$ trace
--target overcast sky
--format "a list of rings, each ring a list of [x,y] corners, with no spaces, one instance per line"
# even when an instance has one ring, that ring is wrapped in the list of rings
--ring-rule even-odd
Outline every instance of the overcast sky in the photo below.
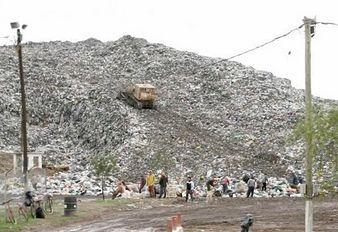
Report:
[[[9,22],[18,21],[29,25],[24,32],[24,41],[40,41],[61,40],[75,41],[84,40],[91,37],[106,41],[116,40],[126,34],[147,39],[149,42],[162,43],[180,50],[192,51],[207,56],[226,58],[245,50],[259,45],[300,25],[304,16],[316,17],[318,21],[338,23],[338,1],[322,0],[255,0],[152,0],[26,0],[0,0],[0,37],[11,35],[13,39],[15,32],[10,30]],[[269,71],[280,77],[288,78],[296,88],[304,88],[304,33],[302,28],[287,37],[265,47],[245,55],[234,60],[261,70]],[[338,26],[330,26],[318,25],[312,43],[312,91],[314,95],[329,98],[338,99]],[[0,38],[0,44],[9,43],[9,39]]]

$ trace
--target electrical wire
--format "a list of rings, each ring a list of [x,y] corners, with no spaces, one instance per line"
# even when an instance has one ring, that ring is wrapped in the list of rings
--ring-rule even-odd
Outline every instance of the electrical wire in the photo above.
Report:
[[[225,61],[230,60],[232,59],[243,55],[256,50],[274,42],[289,35],[294,32],[302,28],[305,24],[301,24],[301,25],[293,29],[286,33],[276,37],[273,39],[260,45],[253,48],[240,53],[232,56],[228,58],[224,59],[222,59],[200,66],[199,69],[203,69],[219,63],[221,63]],[[315,22],[315,24],[329,25],[334,26],[338,26],[338,23],[330,22]],[[191,75],[189,76],[194,76],[197,74],[195,73]]]
[[[274,42],[289,35],[294,32],[300,29],[305,25],[303,24],[301,24],[301,25],[295,28],[294,28],[288,32],[279,36],[278,36],[271,40],[255,47],[253,48],[240,53],[232,56],[228,58],[219,60],[217,61],[211,62],[207,64],[200,66],[199,69],[201,69],[212,66],[213,65],[224,62],[225,61],[230,60],[232,59],[243,55],[256,50]],[[315,24],[319,24],[328,25],[338,26],[338,23],[328,22],[315,22]],[[193,76],[197,74],[195,73],[191,75],[189,76]]]
[[[230,60],[232,59],[243,55],[256,50],[265,46],[276,41],[289,35],[295,31],[299,30],[300,29],[305,25],[303,24],[301,24],[301,25],[293,29],[286,33],[276,37],[273,39],[269,41],[257,46],[253,48],[240,53],[232,56],[228,58],[217,61],[207,65],[205,66],[213,65],[221,62],[225,60]],[[338,23],[330,22],[315,22],[315,24],[329,25],[334,26],[338,26]],[[203,66],[202,67],[203,69]]]
[[[338,26],[338,23],[328,22],[316,22],[316,24],[329,25]]]
[[[206,68],[216,64],[221,63],[223,62],[234,58],[248,53],[258,49],[276,41],[289,35],[293,32],[298,30],[302,28],[304,25],[305,24],[301,24],[301,25],[293,29],[286,33],[276,37],[275,38],[256,47],[240,53],[238,54],[225,59],[218,60],[201,66],[198,68],[201,69]],[[193,76],[197,74],[195,73],[193,74],[189,76]]]
[[[291,33],[300,29],[305,25],[303,24],[293,29],[286,33],[276,37],[273,39],[269,41],[257,46],[253,48],[240,53],[232,56],[226,59],[227,60],[233,59],[233,58],[241,56],[248,53],[256,50],[265,46],[278,40],[291,34]]]

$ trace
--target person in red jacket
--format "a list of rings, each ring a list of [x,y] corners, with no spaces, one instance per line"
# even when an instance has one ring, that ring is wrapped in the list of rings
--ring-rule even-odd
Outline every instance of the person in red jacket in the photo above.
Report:
[[[230,182],[230,178],[226,176],[225,176],[222,181],[222,188],[223,194],[226,194],[227,193]]]

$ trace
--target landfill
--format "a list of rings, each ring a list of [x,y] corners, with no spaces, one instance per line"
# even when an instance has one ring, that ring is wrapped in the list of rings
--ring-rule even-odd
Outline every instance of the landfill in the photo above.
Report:
[[[293,87],[290,80],[225,59],[201,56],[192,52],[180,51],[170,47],[127,35],[115,41],[103,42],[92,38],[74,43],[66,41],[38,42],[28,42],[23,45],[23,62],[26,88],[28,119],[28,139],[29,151],[39,152],[43,154],[44,165],[67,165],[70,171],[57,173],[47,178],[47,188],[58,194],[77,194],[84,185],[89,195],[99,194],[101,189],[90,165],[90,158],[94,155],[112,153],[116,155],[120,172],[106,181],[107,192],[111,192],[117,179],[122,179],[136,183],[140,176],[150,169],[166,171],[171,179],[182,178],[191,175],[198,179],[206,176],[209,170],[215,175],[220,176],[226,175],[238,178],[246,171],[256,175],[263,173],[275,178],[283,177],[287,168],[291,165],[297,170],[304,170],[303,153],[303,144],[288,144],[286,140],[297,122],[304,117],[304,91]],[[21,151],[20,125],[21,121],[21,101],[17,54],[14,46],[1,46],[0,51],[0,150]],[[149,83],[156,87],[157,96],[154,109],[136,109],[115,98],[120,91],[130,85],[137,83]],[[337,101],[313,97],[314,104],[327,108],[333,105],[337,105]]]

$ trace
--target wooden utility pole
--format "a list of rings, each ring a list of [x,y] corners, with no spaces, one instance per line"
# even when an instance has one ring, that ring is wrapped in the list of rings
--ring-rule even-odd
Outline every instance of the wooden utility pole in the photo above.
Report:
[[[23,158],[23,173],[24,177],[25,189],[27,189],[28,181],[27,177],[28,161],[28,157],[27,153],[28,153],[27,131],[27,120],[26,101],[25,86],[23,69],[22,56],[22,44],[21,46],[22,35],[19,28],[17,30],[17,44],[16,46],[18,54],[19,64],[19,74],[20,78],[21,94],[21,134]]]
[[[311,37],[315,31],[311,30],[314,29],[315,21],[311,19],[304,17],[303,21],[305,28],[305,111],[305,131],[306,145],[305,150],[306,166],[306,178],[305,211],[305,232],[313,232],[313,204],[312,200],[313,194],[312,171],[313,159],[313,142],[312,109],[311,81]]]

